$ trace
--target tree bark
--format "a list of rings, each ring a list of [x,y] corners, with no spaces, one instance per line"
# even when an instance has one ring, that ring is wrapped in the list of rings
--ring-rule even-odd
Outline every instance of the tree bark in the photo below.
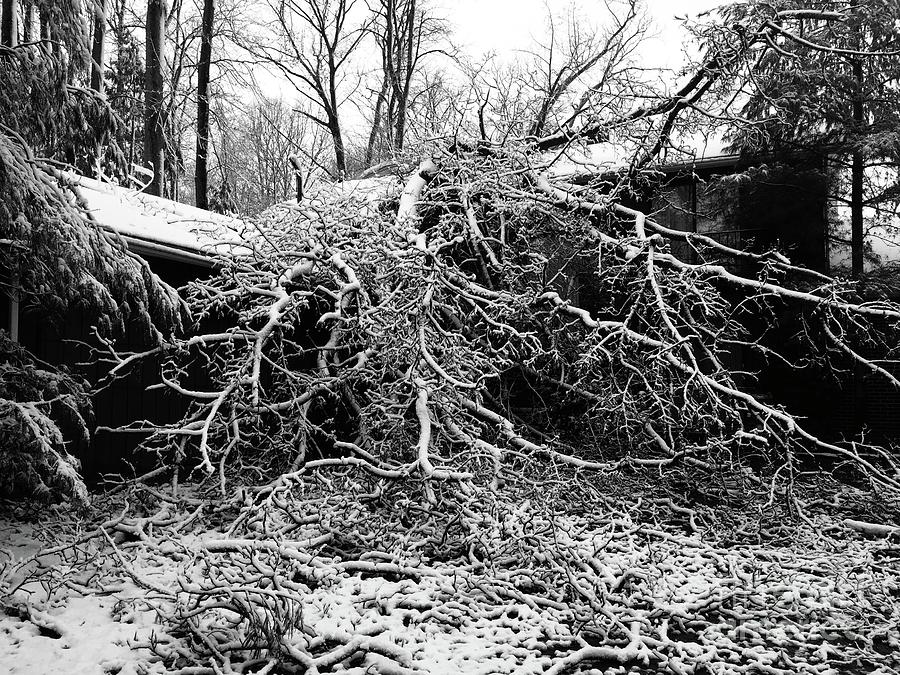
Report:
[[[17,16],[17,0],[3,0],[2,5],[2,19],[0,19],[0,45],[7,47],[13,47],[17,45],[18,41]]]
[[[148,0],[146,27],[146,49],[144,131],[144,164],[151,167],[154,174],[151,182],[145,190],[150,194],[163,197],[165,166],[165,116],[163,92],[164,44],[166,15],[165,0]]]
[[[94,18],[91,71],[91,80],[90,85],[92,89],[100,93],[104,93],[104,77],[106,42],[106,22],[107,0],[94,0]]]
[[[335,61],[335,53],[332,49],[327,55],[329,76],[328,81],[328,116],[329,128],[333,140],[338,180],[342,180],[347,176],[346,154],[342,136],[342,132],[339,115],[339,109],[337,89],[337,65]]]
[[[338,180],[343,180],[346,176],[346,154],[343,142],[341,128],[336,118],[329,126],[333,142],[336,162],[336,171]]]
[[[214,0],[204,0],[204,7],[202,20],[200,53],[198,69],[197,130],[195,174],[195,203],[198,208],[208,209],[208,170],[207,166],[209,135],[209,98],[208,94],[214,15]]]
[[[863,203],[863,186],[864,166],[862,154],[856,150],[852,156],[851,179],[851,246],[852,276],[858,279],[864,272],[864,238]]]
[[[852,154],[851,179],[851,253],[852,275],[856,279],[864,273],[864,246],[865,242],[863,214],[863,200],[864,158],[860,150],[854,150]],[[857,94],[853,101],[852,117],[854,133],[860,133],[864,124],[864,103],[862,98],[863,68],[861,61],[855,60],[853,64],[853,74],[857,90]]]
[[[23,21],[23,42],[28,43],[32,42],[34,38],[35,6],[33,0],[29,0],[24,4]]]
[[[406,8],[406,16],[407,24],[404,37],[405,63],[404,80],[400,89],[398,98],[394,138],[395,147],[398,152],[403,149],[407,112],[411,82],[413,74],[416,45],[418,37],[415,30],[416,10],[416,0],[411,0]]]

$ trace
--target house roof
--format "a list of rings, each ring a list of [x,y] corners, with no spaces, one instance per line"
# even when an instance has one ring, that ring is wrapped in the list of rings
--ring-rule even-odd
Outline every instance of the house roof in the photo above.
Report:
[[[70,174],[94,219],[103,227],[122,236],[129,248],[139,254],[213,267],[215,255],[233,251],[244,246],[243,233],[248,226],[239,219],[218,214],[143,193],[139,191],[73,174]]]
[[[249,251],[247,243],[256,233],[249,223],[238,218],[222,215],[124,187],[70,173],[66,176],[76,185],[94,219],[103,227],[121,236],[132,251],[142,255],[213,267],[216,255]],[[324,181],[312,186],[299,209],[314,209],[330,202],[353,200],[358,206],[371,205],[402,190],[401,180],[393,176],[377,176],[364,179],[333,183]],[[296,200],[277,205],[262,215],[263,222],[280,209],[297,209]]]

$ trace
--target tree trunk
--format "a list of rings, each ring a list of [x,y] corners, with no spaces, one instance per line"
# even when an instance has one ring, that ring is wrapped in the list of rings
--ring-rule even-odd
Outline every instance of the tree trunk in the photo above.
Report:
[[[342,137],[342,133],[338,121],[335,120],[329,124],[329,128],[333,141],[335,155],[337,179],[342,181],[346,176],[346,155]]]
[[[204,0],[204,6],[201,31],[201,42],[198,69],[197,130],[195,173],[195,203],[198,208],[208,209],[208,170],[207,165],[209,137],[209,99],[208,94],[214,14],[214,0]]]
[[[394,138],[394,145],[398,152],[403,149],[408,103],[414,64],[416,39],[415,27],[416,9],[416,0],[411,0],[406,8],[407,16],[406,15],[407,24],[405,34],[405,56],[404,82],[398,97]]]
[[[45,4],[41,4],[38,9],[39,27],[39,31],[40,39],[49,42],[46,46],[47,50],[52,53],[54,50],[54,46],[51,40],[51,23],[50,14]]]
[[[865,241],[863,215],[863,200],[864,158],[860,150],[854,150],[852,154],[851,181],[851,252],[852,276],[858,279],[864,272],[864,247]],[[863,67],[861,61],[855,60],[853,64],[853,74],[857,90],[857,94],[853,102],[852,116],[854,133],[860,133],[864,124],[864,103],[862,97]]]
[[[375,145],[377,141],[378,135],[381,130],[383,109],[389,84],[386,75],[376,101],[373,121],[366,150],[365,161],[367,167],[372,165],[374,157]]]
[[[851,244],[852,276],[858,279],[864,272],[864,242],[865,244],[863,213],[863,184],[864,168],[863,157],[860,152],[855,151],[852,156],[851,179]]]
[[[333,140],[335,154],[337,178],[343,180],[347,173],[345,148],[343,141],[339,115],[339,107],[336,82],[337,70],[334,52],[329,52],[328,57],[328,98],[327,115],[328,127]]]
[[[144,164],[152,168],[154,175],[146,190],[149,194],[163,197],[165,165],[165,116],[163,91],[164,43],[166,16],[165,0],[148,0],[146,27],[146,50],[144,130]]]
[[[91,77],[90,88],[100,93],[104,93],[104,77],[106,38],[106,20],[107,0],[94,0],[94,22],[92,52]]]
[[[16,0],[2,0],[2,19],[0,19],[0,45],[7,47],[14,47],[18,42],[17,17],[17,4]]]
[[[28,0],[24,6],[23,33],[23,42],[28,43],[32,42],[34,38],[35,8],[33,0]]]

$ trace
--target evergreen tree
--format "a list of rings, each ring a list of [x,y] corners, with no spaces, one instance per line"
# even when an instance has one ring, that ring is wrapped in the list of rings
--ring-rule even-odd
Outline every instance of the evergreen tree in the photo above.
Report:
[[[753,1],[723,9],[727,26],[746,25],[748,16],[756,14],[761,18],[782,10],[840,10],[840,21],[811,20],[798,14],[796,19],[769,20],[777,37],[762,43],[759,56],[747,78],[749,94],[741,114],[753,124],[739,126],[732,134],[733,145],[738,150],[819,153],[831,163],[835,197],[850,206],[852,270],[854,276],[862,275],[865,243],[864,208],[880,208],[900,195],[900,39],[900,2],[896,0],[858,0],[845,5],[832,2],[813,3],[784,0],[774,3]],[[849,171],[849,197],[845,183]]]
[[[96,147],[106,148],[101,162],[106,173],[122,172],[125,160],[115,141],[118,120],[103,96],[87,87],[90,49],[86,22],[78,3],[49,0],[41,4],[41,35],[52,34],[54,39],[0,48],[0,277],[4,290],[25,305],[37,306],[49,320],[76,309],[91,317],[102,334],[113,336],[123,329],[125,320],[136,321],[158,339],[181,323],[183,306],[176,293],[157,278],[142,259],[128,252],[121,240],[104,230],[91,216],[72,181],[55,166],[61,161],[82,169],[96,165]],[[55,423],[51,409],[40,392],[54,392],[61,388],[44,386],[49,377],[44,369],[35,369],[27,355],[17,359],[12,370],[27,381],[29,371],[42,382],[0,389],[4,444],[0,449],[5,474],[10,468],[9,447],[34,449],[16,456],[32,462],[17,473],[26,481],[21,487],[62,486],[71,494],[84,496],[64,448],[65,436]],[[71,409],[79,410],[89,403],[83,389],[64,377],[66,393],[78,399]],[[19,400],[24,391],[33,393],[38,400]],[[87,415],[78,415],[84,433]],[[60,461],[48,459],[55,452]],[[49,470],[59,475],[41,475]]]

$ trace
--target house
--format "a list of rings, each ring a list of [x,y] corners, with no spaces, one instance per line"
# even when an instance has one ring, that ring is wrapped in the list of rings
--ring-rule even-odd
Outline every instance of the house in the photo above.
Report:
[[[829,168],[821,157],[802,156],[754,158],[724,153],[661,166],[649,178],[641,194],[632,195],[627,205],[641,210],[669,229],[701,234],[730,247],[760,252],[776,248],[786,253],[793,262],[826,274],[846,272],[846,245],[840,241],[840,202],[829,195]],[[778,362],[761,363],[747,349],[737,348],[725,357],[733,368],[765,372],[753,386],[761,396],[769,397],[808,419],[808,426],[824,437],[833,439],[852,438],[865,428],[873,441],[900,440],[900,392],[883,378],[857,363],[847,363],[824,379],[820,368],[792,369]],[[593,309],[598,292],[594,278],[596,261],[586,254],[581,261],[573,261],[569,251],[556,254],[572,273],[564,276],[558,292],[584,308]],[[796,361],[804,362],[806,345],[794,338],[804,327],[791,307],[786,307],[762,327],[784,344],[797,343]],[[754,276],[759,268],[753,263],[708,253],[714,261],[740,274]],[[700,262],[700,255],[686,242],[670,241],[672,254],[688,263]],[[900,364],[881,364],[900,379]],[[611,184],[616,173],[607,165]],[[882,261],[891,259],[879,250]],[[899,257],[895,246],[892,259]]]
[[[830,267],[828,243],[828,199],[826,169],[820,160],[800,156],[783,158],[779,161],[731,155],[722,155],[662,166],[656,183],[651,185],[640,205],[661,224],[672,229],[702,234],[730,247],[761,251],[776,248],[785,252],[793,262],[827,274]],[[675,242],[672,253],[688,262],[698,262],[697,254],[687,243]]]

